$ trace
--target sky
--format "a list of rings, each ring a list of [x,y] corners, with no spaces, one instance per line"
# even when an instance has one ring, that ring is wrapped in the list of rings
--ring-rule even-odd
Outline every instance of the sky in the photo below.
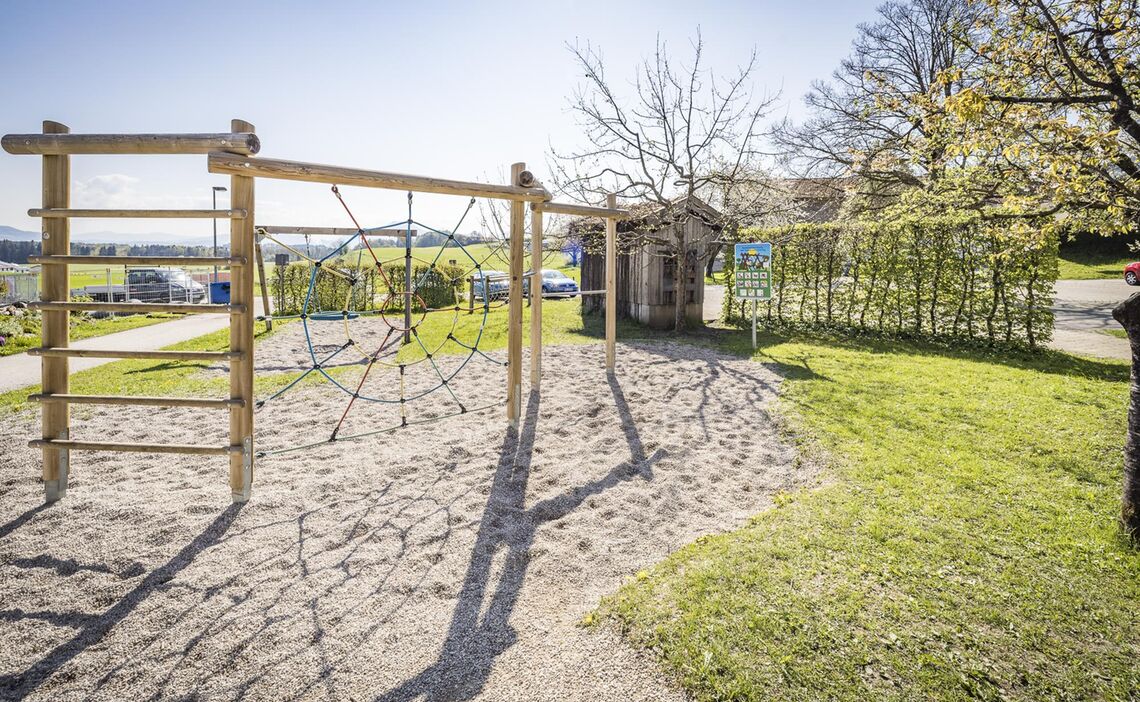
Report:
[[[69,2],[5,0],[5,20],[0,26],[0,133],[39,132],[44,119],[63,122],[74,132],[228,132],[231,117],[256,124],[263,156],[467,180],[505,180],[510,164],[523,160],[542,182],[551,144],[563,150],[581,144],[581,136],[566,100],[583,79],[565,44],[586,41],[602,50],[610,78],[627,89],[638,63],[652,51],[657,35],[678,55],[687,56],[698,27],[706,44],[706,66],[730,74],[756,48],[755,93],[781,95],[771,118],[803,116],[802,97],[813,79],[826,78],[848,52],[858,23],[873,20],[877,0],[754,0],[750,2],[356,2],[154,2]],[[206,173],[206,156],[72,156],[72,207],[102,208],[209,208],[212,185],[228,186],[228,177]],[[327,185],[257,180],[258,224],[352,226]],[[0,224],[36,232],[40,224],[25,213],[40,204],[40,158],[0,153]],[[168,232],[189,237],[210,236],[209,220],[73,220],[74,235],[110,230],[127,233]],[[365,228],[406,218],[406,194],[346,187],[342,193]],[[464,198],[420,194],[413,201],[415,219],[435,228],[452,229],[468,204]],[[478,229],[478,210],[458,230]],[[229,204],[223,192],[218,207]]]

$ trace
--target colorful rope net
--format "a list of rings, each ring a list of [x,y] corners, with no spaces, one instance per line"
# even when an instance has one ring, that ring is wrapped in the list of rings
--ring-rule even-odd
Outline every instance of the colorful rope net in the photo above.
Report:
[[[264,457],[311,448],[338,441],[348,441],[499,406],[503,401],[472,407],[462,401],[451,384],[476,356],[497,366],[507,366],[479,349],[491,310],[505,304],[505,287],[482,269],[487,260],[505,255],[502,241],[492,246],[488,254],[479,259],[454,235],[476,203],[473,197],[455,227],[447,233],[412,219],[413,193],[408,193],[408,218],[369,230],[361,226],[336,186],[331,187],[356,231],[322,257],[315,258],[261,229],[257,233],[310,264],[309,280],[300,314],[271,317],[275,319],[300,318],[311,365],[299,376],[255,405],[258,410],[286,394],[314,372],[348,396],[344,408],[326,440],[258,452]],[[350,434],[341,433],[357,402],[399,405],[399,423]],[[453,411],[417,418],[410,417],[409,403],[444,389]],[[395,230],[403,233],[403,254],[384,259],[368,239],[380,235],[392,236]],[[431,259],[413,255],[413,237],[421,230],[445,237]],[[408,379],[410,368],[425,365],[433,382],[425,387],[411,387]],[[395,386],[385,397],[375,391],[383,369],[398,376]],[[358,381],[348,383],[336,369],[346,366],[364,366]],[[324,343],[332,327],[340,327],[342,338],[333,343]],[[446,266],[440,262],[445,252],[455,253],[464,263],[458,266],[453,258]],[[435,321],[435,316],[451,313],[450,328]],[[341,285],[322,285],[322,276],[337,276]],[[446,304],[438,304],[443,287],[450,289]],[[469,280],[473,288],[466,302],[464,284]],[[330,300],[329,287],[339,293]],[[346,363],[343,354],[357,357]],[[429,307],[428,300],[437,301],[437,307]],[[470,322],[477,311],[478,324]]]

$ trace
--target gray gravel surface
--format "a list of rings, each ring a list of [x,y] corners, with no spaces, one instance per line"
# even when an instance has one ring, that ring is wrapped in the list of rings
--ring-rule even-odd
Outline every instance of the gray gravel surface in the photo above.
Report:
[[[2,699],[405,700],[679,700],[684,697],[651,660],[611,633],[580,628],[580,619],[633,574],[701,535],[735,528],[771,503],[772,495],[812,479],[769,416],[779,377],[762,365],[684,344],[620,345],[617,374],[606,378],[600,345],[549,348],[543,397],[530,396],[519,431],[506,429],[502,408],[259,461],[251,503],[230,506],[224,459],[134,454],[76,454],[69,496],[50,508],[40,505],[39,454],[24,443],[39,430],[35,414],[7,419],[0,445],[0,695]],[[224,442],[225,418],[198,410],[76,407],[73,434],[77,438],[183,442]],[[260,447],[272,448],[327,435],[347,398],[327,384],[313,383],[264,408],[258,415]],[[462,372],[454,388],[461,397],[501,397],[505,371],[488,363]],[[355,431],[388,425],[398,407],[367,404],[350,416]],[[265,361],[280,364],[297,349],[266,349]],[[278,346],[297,342],[284,332]]]

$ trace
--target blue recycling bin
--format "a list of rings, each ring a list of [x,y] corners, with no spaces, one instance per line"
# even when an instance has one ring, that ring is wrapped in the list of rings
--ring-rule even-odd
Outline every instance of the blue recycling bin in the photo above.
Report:
[[[211,282],[209,287],[210,289],[210,302],[214,304],[228,304],[230,301],[230,282]]]

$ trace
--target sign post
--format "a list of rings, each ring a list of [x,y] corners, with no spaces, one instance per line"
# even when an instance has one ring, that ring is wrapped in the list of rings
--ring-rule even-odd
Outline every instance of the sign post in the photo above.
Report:
[[[736,243],[734,250],[735,272],[735,295],[736,299],[752,300],[752,349],[757,349],[756,333],[758,301],[766,301],[771,299],[771,264],[772,248],[770,242],[757,242],[753,243]]]

